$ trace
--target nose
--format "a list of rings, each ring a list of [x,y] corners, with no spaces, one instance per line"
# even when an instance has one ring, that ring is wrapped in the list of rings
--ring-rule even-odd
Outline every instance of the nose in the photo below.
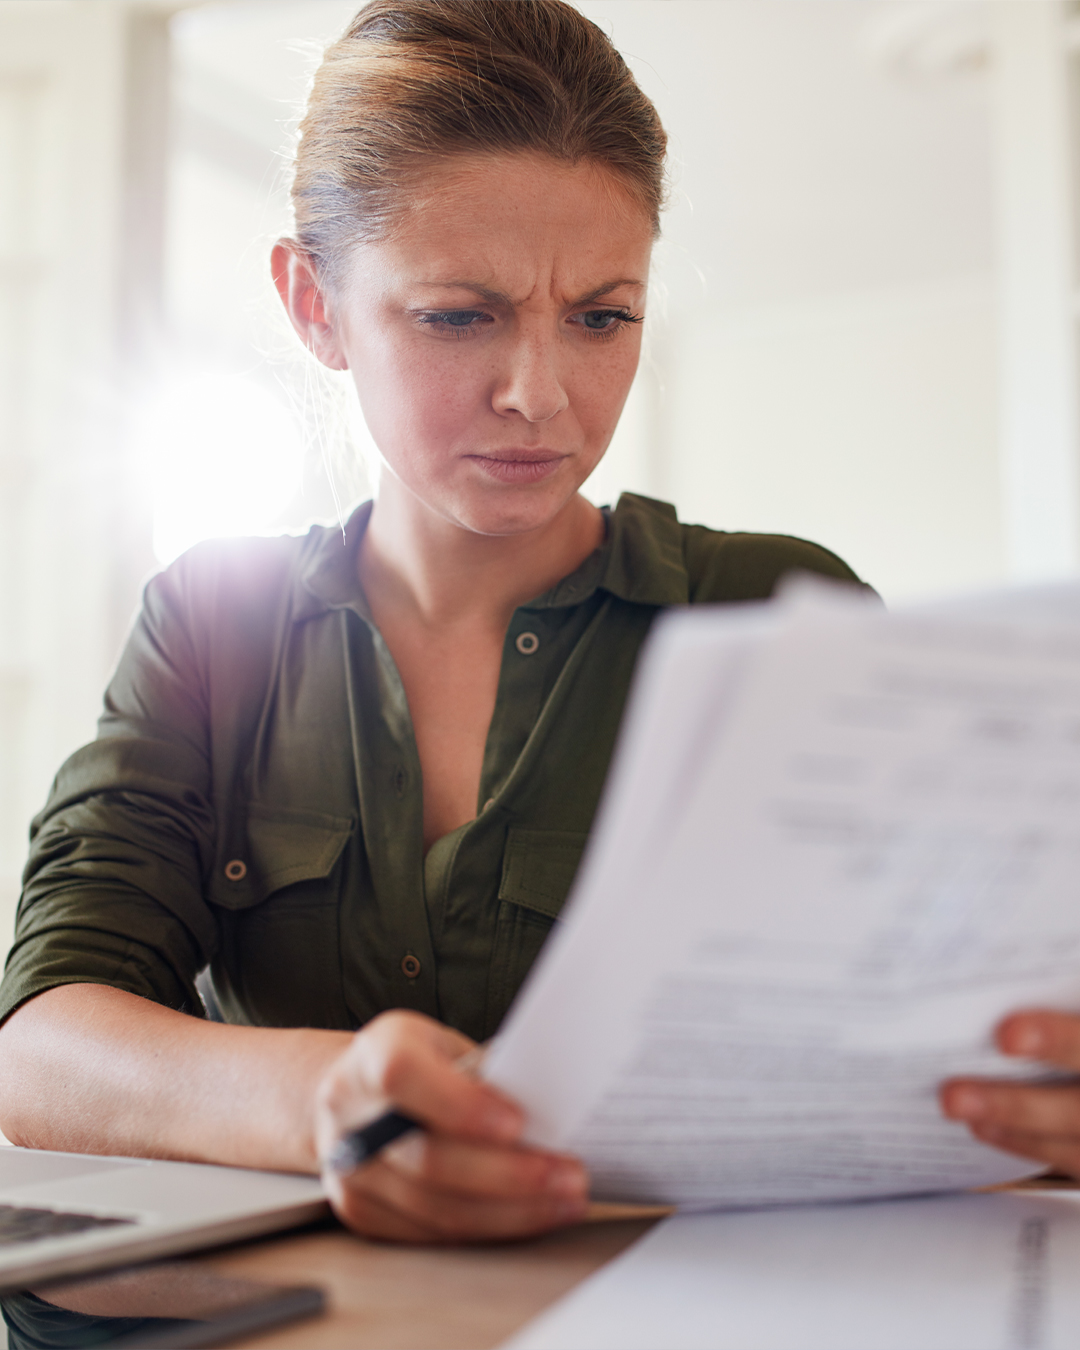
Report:
[[[558,366],[557,338],[533,332],[521,335],[509,348],[492,397],[493,409],[502,414],[518,414],[531,423],[546,422],[568,407],[569,401]]]

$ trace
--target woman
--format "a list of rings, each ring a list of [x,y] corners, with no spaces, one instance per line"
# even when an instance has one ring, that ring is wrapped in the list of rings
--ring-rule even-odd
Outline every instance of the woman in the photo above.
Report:
[[[99,738],[65,764],[38,821],[1,1001],[2,1129],[19,1144],[108,1153],[148,1154],[280,1169],[316,1170],[342,1131],[393,1103],[426,1125],[350,1176],[329,1178],[336,1210],[358,1231],[398,1239],[486,1238],[531,1233],[581,1216],[588,1184],[577,1161],[522,1146],[519,1108],[454,1067],[464,1050],[495,1030],[565,898],[596,807],[637,652],[657,612],[670,604],[761,599],[793,567],[856,580],[836,557],[798,540],[717,533],[679,524],[669,506],[630,496],[603,513],[577,493],[608,445],[637,366],[650,254],[660,211],[665,133],[607,38],[560,0],[373,0],[325,57],[303,126],[295,176],[296,237],[274,248],[274,277],[295,330],[319,361],[350,371],[384,465],[379,495],[340,531],[197,547],[149,584],[142,613],[108,693]],[[1045,1128],[1047,1089],[1007,1088],[999,1099]],[[207,965],[227,1024],[204,1021],[194,981]],[[1079,1039],[1074,1020],[1043,1018],[1018,1024]],[[1053,1123],[1023,1149],[1058,1162]],[[1077,1100],[1062,1091],[1064,1129],[1075,1148]]]

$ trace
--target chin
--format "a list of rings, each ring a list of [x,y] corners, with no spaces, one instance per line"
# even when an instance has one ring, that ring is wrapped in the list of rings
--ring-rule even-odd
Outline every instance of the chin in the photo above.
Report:
[[[479,499],[471,494],[456,503],[451,515],[462,527],[483,535],[506,536],[527,533],[548,526],[577,496],[577,487],[568,492],[564,489],[560,491],[531,492],[522,490],[482,495]]]

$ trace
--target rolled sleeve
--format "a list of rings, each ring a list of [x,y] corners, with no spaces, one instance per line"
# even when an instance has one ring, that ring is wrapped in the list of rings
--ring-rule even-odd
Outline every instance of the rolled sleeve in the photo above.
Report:
[[[45,807],[31,826],[31,847],[12,945],[0,990],[0,1019],[36,995],[60,984],[89,982],[114,986],[166,1005],[201,1013],[194,977],[213,957],[217,941],[215,921],[204,895],[206,875],[212,864],[215,829],[209,798],[209,740],[202,675],[186,618],[183,568],[156,578],[148,586],[142,611],[108,691],[98,739],[72,756],[57,775]]]

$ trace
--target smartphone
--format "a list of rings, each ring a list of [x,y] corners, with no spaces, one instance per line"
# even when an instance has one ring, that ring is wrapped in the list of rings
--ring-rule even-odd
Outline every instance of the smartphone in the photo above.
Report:
[[[156,1347],[178,1347],[187,1350],[213,1346],[277,1325],[320,1315],[326,1309],[323,1290],[308,1286],[279,1286],[224,1276],[197,1262],[178,1260],[125,1268],[104,1275],[49,1285],[0,1297],[0,1309],[8,1329],[8,1350],[68,1350],[72,1347],[100,1347],[151,1350]]]

